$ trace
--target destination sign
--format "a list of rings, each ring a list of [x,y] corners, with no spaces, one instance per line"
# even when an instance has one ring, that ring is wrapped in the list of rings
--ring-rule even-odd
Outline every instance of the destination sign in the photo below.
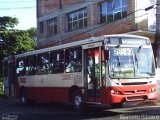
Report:
[[[118,45],[122,45],[120,44],[127,45],[148,45],[150,42],[146,39],[132,38],[120,38],[116,37],[118,38],[107,38],[106,41],[107,44]]]
[[[122,44],[127,44],[127,45],[131,44],[138,45],[146,45],[147,44],[146,40],[140,39],[122,39]]]

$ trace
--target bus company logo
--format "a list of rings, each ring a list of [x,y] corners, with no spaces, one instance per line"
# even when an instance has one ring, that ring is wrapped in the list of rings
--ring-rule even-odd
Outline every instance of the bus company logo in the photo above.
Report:
[[[25,84],[26,82],[26,78],[21,78],[20,77],[19,82]]]
[[[131,82],[127,79],[123,79],[119,81],[121,82],[119,83],[127,83]]]
[[[64,74],[66,75],[62,75],[62,80],[71,80],[71,75],[70,75]]]
[[[88,44],[88,48],[91,48],[95,46],[94,44],[90,44],[89,46]]]

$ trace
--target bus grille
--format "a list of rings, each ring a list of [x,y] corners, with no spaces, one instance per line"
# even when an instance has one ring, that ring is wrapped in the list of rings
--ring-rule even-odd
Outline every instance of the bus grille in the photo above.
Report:
[[[126,95],[137,94],[142,94],[146,93],[146,90],[136,90],[132,91],[124,91],[125,96]]]
[[[127,98],[129,101],[140,100],[145,100],[146,98],[146,96],[135,96],[131,97],[127,97]]]
[[[149,83],[147,82],[134,82],[130,83],[120,83],[123,85],[143,85]]]

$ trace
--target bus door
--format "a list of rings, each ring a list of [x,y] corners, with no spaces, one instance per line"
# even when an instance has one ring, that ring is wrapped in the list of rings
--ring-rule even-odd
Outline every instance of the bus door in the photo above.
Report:
[[[16,91],[16,70],[15,61],[13,60],[9,60],[8,63],[8,76],[9,90],[9,95],[10,97],[14,97],[16,96],[15,92],[16,93],[15,89]]]
[[[93,48],[85,49],[84,52],[84,62],[83,66],[84,70],[85,92],[86,101],[89,102],[97,102],[100,97],[101,80],[101,76],[100,71],[101,73],[100,67],[101,67],[100,63],[101,59],[101,47],[95,47],[97,48]]]

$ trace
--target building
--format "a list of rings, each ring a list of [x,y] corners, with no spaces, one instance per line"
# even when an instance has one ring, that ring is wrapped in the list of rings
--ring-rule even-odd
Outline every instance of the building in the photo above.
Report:
[[[75,41],[81,40],[86,38],[98,36],[106,34],[119,34],[123,33],[132,34],[149,37],[152,43],[156,42],[155,41],[155,33],[156,29],[155,10],[154,6],[157,0],[37,0],[37,22],[38,34],[37,45],[38,49],[65,43]]]

